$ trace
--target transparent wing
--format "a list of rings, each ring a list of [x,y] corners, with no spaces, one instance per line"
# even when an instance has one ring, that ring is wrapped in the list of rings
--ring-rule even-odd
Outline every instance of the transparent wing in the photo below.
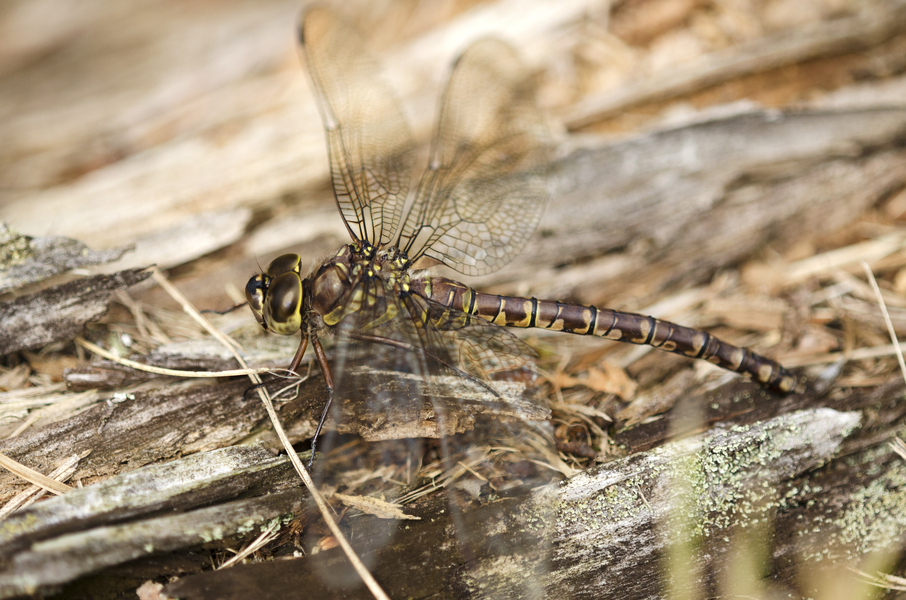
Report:
[[[422,315],[426,322],[416,330],[422,346],[429,354],[442,357],[458,370],[477,379],[488,379],[497,373],[515,370],[525,366],[529,357],[536,357],[535,351],[508,331],[481,318],[447,307],[418,295],[411,295],[401,299],[410,315]]]
[[[521,369],[536,355],[534,350],[507,330],[476,316],[452,309],[416,294],[401,294],[396,290],[385,289],[383,280],[377,278],[362,280],[347,296],[359,298],[357,311],[347,316],[335,329],[346,357],[354,355],[348,348],[366,345],[362,354],[370,365],[398,372],[411,373],[428,381],[433,377],[446,375],[461,379],[465,385],[482,386],[492,394],[496,394],[484,383],[496,374]],[[431,390],[421,390],[422,398],[431,399]]]
[[[489,390],[505,390],[511,383],[484,380],[495,371],[519,368],[534,351],[505,329],[462,312],[451,310],[418,295],[401,294],[379,278],[363,279],[349,293],[359,307],[336,325],[330,368],[334,378],[334,413],[318,447],[326,456],[315,463],[315,477],[321,489],[335,489],[342,494],[374,497],[404,503],[443,487],[450,503],[440,515],[451,523],[462,565],[476,557],[507,557],[527,551],[518,538],[500,538],[500,517],[470,510],[502,493],[533,489],[550,481],[550,473],[516,458],[527,444],[524,417],[538,419],[538,398],[524,396],[516,398]],[[387,544],[393,536],[406,536],[409,528],[391,520],[379,519],[356,526],[358,548],[364,543],[375,549]],[[319,572],[325,581],[338,586],[354,577],[326,562],[331,567]],[[350,431],[341,420],[354,419],[366,425],[354,430],[372,442],[365,445],[337,432]],[[547,542],[533,532],[530,549],[533,560],[540,561]],[[520,580],[519,598],[539,587],[534,578]],[[406,514],[418,514],[418,507],[405,505]],[[502,425],[497,416],[507,417],[516,424]],[[421,440],[417,438],[437,437],[432,428],[443,433],[438,440]],[[470,575],[474,585],[484,582]],[[462,499],[459,486],[469,495]]]
[[[307,12],[300,27],[300,40],[326,134],[332,181],[338,207],[353,239],[367,240],[378,246],[389,242],[399,222],[411,179],[414,145],[398,101],[381,77],[379,65],[363,44],[357,30],[325,8],[314,8]]]
[[[492,272],[511,260],[524,246],[536,228],[548,199],[546,173],[549,145],[549,133],[535,102],[535,86],[514,50],[502,41],[489,39],[474,43],[456,62],[442,98],[438,125],[432,144],[430,163],[419,184],[416,200],[404,219],[398,244],[414,262],[423,255],[432,258],[464,274],[477,275]]]

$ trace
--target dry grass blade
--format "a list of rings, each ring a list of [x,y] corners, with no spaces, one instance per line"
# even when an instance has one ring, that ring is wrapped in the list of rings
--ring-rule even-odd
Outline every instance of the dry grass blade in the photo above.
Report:
[[[384,519],[407,520],[420,520],[420,517],[415,516],[404,513],[400,505],[396,503],[389,502],[372,497],[341,494],[337,493],[333,495],[346,505],[362,512],[368,514]]]
[[[862,265],[867,277],[876,296],[884,318],[887,329],[894,346],[901,372],[906,381],[906,363],[904,360],[903,354],[897,339],[896,334],[885,303],[880,290],[869,266],[866,262],[862,261]]]
[[[900,437],[895,437],[893,441],[888,444],[902,459],[906,460],[906,443]]]
[[[857,569],[852,569],[859,577],[861,581],[869,585],[888,590],[901,591],[906,591],[906,578],[899,577],[891,574],[879,573],[873,575]]]
[[[465,462],[461,460],[454,463],[447,469],[442,469],[442,463],[436,462],[425,466],[422,471],[426,474],[430,482],[396,499],[398,504],[409,504],[437,490],[447,488],[466,473],[476,473],[475,467],[481,463],[487,460],[492,449],[485,448]],[[432,469],[436,469],[432,475]]]
[[[327,503],[317,489],[309,473],[300,460],[284,430],[271,400],[263,387],[258,387],[257,391],[267,412],[276,433],[287,453],[288,457],[315,501],[327,525],[346,555],[351,564],[374,597],[383,600],[389,600],[389,598],[370,573],[356,554],[336,522]],[[238,344],[211,325],[177,288],[176,289],[155,266],[152,270],[152,277],[173,299],[205,329],[228,348],[242,367],[247,368],[244,360],[236,350]],[[255,384],[261,383],[258,374],[247,374]]]
[[[0,510],[0,521],[13,512],[19,509],[29,505],[41,498],[44,494],[44,490],[40,486],[34,485],[18,494],[9,500]],[[76,470],[80,461],[88,455],[91,451],[87,451],[79,455],[74,455],[63,462],[60,466],[50,473],[50,477],[55,480],[61,482],[67,480]]]
[[[551,402],[550,405],[552,410],[556,410],[565,412],[569,412],[588,417],[597,417],[607,422],[612,422],[613,420],[608,414],[594,407],[582,404],[563,402]]]
[[[832,250],[792,263],[786,269],[784,275],[784,284],[789,285],[800,283],[806,279],[860,263],[875,261],[890,255],[902,249],[906,243],[906,236],[901,230],[871,240]]]
[[[241,376],[249,376],[273,372],[273,369],[267,368],[230,370],[213,372],[177,370],[152,366],[119,357],[78,336],[74,341],[80,346],[102,357],[122,365],[138,370],[168,376],[192,378],[217,378]]]
[[[227,568],[237,563],[266,545],[277,537],[279,532],[280,520],[274,520],[259,536],[230,559],[217,568],[222,569]]]
[[[237,342],[214,327],[210,323],[191,303],[177,288],[170,283],[157,267],[153,267],[151,270],[154,279],[174,300],[178,302],[185,312],[203,328],[230,350],[239,358],[236,354],[236,350],[241,348]]]
[[[62,393],[65,388],[65,384],[26,388],[26,390],[40,390],[30,398],[26,393],[19,396],[25,400],[9,403],[3,403],[3,409],[0,413],[0,420],[8,410],[15,410],[19,408],[26,408],[31,411],[26,418],[11,432],[5,438],[10,439],[17,437],[36,423],[44,419],[54,420],[60,415],[72,413],[95,402],[101,396],[97,390],[91,390],[75,395]]]
[[[18,462],[7,456],[0,454],[0,466],[4,467],[15,474],[31,483],[55,494],[61,495],[72,489],[71,487],[44,475]]]
[[[882,358],[901,353],[906,346],[906,342],[857,349],[847,352],[835,352],[811,355],[781,357],[783,364],[791,368],[820,365],[834,363],[844,358],[849,361]]]
[[[118,290],[116,294],[118,301],[124,305],[131,312],[137,328],[142,336],[146,338],[151,338],[160,343],[170,343],[171,341],[169,337],[158,324],[148,317],[142,309],[141,305],[131,298],[127,292],[123,290]]]

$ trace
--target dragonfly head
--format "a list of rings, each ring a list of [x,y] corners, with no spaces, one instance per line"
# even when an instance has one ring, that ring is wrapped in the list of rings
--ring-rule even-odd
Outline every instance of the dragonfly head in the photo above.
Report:
[[[246,285],[246,296],[250,307],[257,320],[266,330],[285,335],[290,335],[301,329],[303,324],[302,305],[304,294],[304,286],[300,271],[301,256],[294,254],[287,254],[279,257],[270,263],[265,272],[252,277]]]

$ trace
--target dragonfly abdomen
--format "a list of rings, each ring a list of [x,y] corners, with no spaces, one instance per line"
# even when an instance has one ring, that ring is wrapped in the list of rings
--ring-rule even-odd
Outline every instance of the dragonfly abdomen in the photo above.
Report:
[[[490,294],[479,292],[463,284],[441,277],[430,277],[413,282],[413,290],[445,306],[481,317],[500,326],[549,329],[583,335],[594,335],[617,341],[650,346],[696,359],[706,360],[728,370],[748,375],[761,384],[775,391],[787,393],[795,388],[796,378],[778,363],[748,350],[725,342],[708,333],[644,315],[561,302]]]

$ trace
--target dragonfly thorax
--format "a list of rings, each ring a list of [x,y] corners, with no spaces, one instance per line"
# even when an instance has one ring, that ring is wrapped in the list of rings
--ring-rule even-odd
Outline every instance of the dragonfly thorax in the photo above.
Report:
[[[368,298],[363,296],[366,287],[373,293],[379,289],[383,293],[392,291],[398,294],[408,292],[408,260],[405,253],[395,248],[382,249],[378,251],[370,244],[358,242],[343,247],[336,255],[323,263],[310,277],[311,310],[323,319],[324,324],[330,327],[334,326],[347,316],[357,312]],[[369,286],[362,286],[363,282],[372,282]]]
[[[337,255],[320,266],[310,277],[311,281],[310,288],[312,309],[318,314],[325,318],[325,323],[332,326],[328,316],[336,311],[341,302],[357,278],[353,264],[349,259],[348,255],[342,251]]]

